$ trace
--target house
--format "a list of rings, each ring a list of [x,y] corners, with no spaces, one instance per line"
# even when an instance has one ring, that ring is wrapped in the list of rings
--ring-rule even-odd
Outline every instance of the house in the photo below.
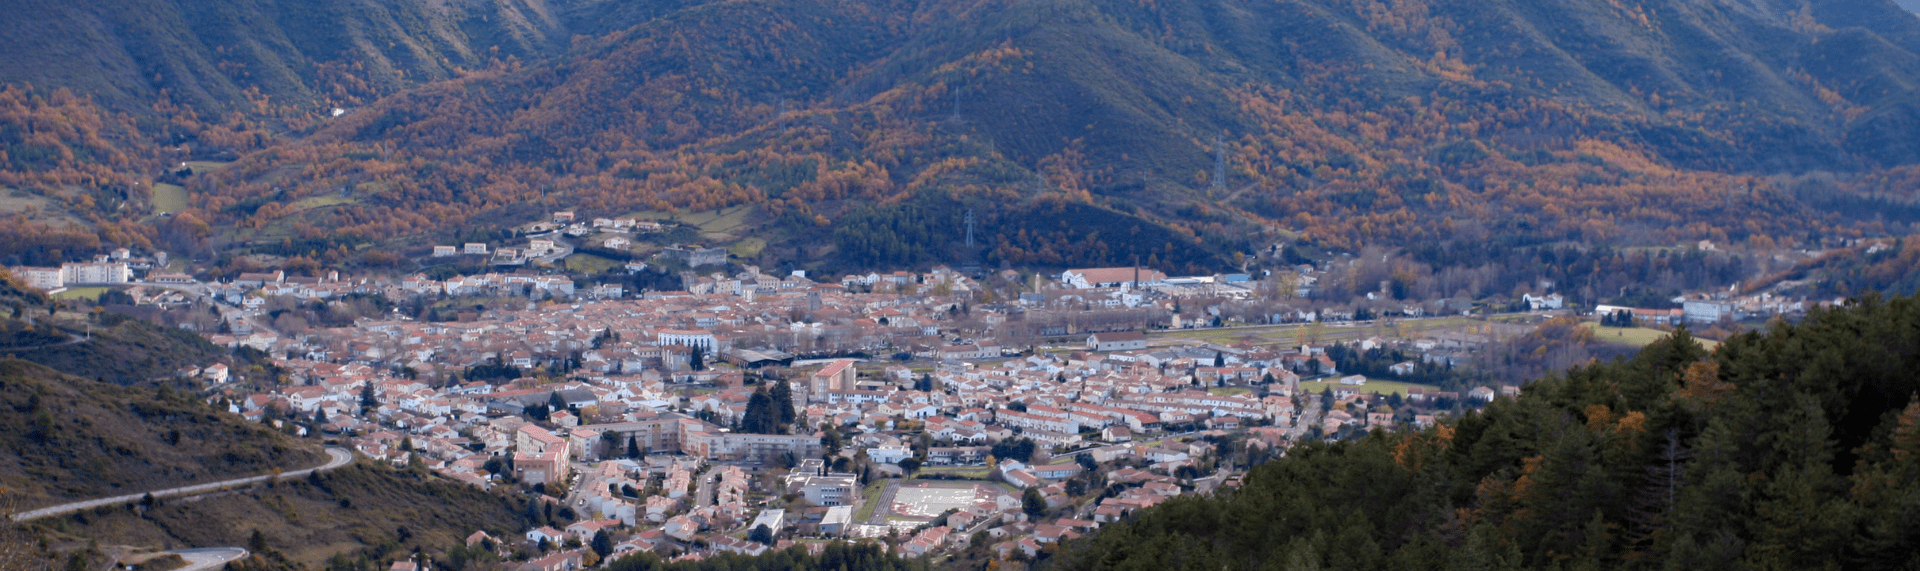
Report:
[[[543,540],[552,545],[562,545],[567,537],[565,533],[547,526],[544,526],[525,533],[528,542],[537,543]]]
[[[568,526],[565,530],[566,534],[583,542],[589,541],[597,534],[603,530],[615,527],[621,523],[616,518],[606,520],[593,520],[577,522]]]
[[[1558,294],[1551,294],[1537,297],[1530,294],[1523,294],[1523,300],[1528,306],[1530,310],[1561,309],[1564,304],[1564,297]]]
[[[1136,350],[1146,349],[1147,343],[1144,333],[1137,331],[1095,333],[1089,336],[1087,346],[1089,350],[1104,352]]]
[[[555,553],[529,561],[519,567],[519,571],[576,571],[582,568],[582,550],[575,550]]]
[[[668,519],[666,523],[661,529],[669,536],[680,541],[690,541],[694,535],[699,531],[700,525],[688,516],[683,514]]]

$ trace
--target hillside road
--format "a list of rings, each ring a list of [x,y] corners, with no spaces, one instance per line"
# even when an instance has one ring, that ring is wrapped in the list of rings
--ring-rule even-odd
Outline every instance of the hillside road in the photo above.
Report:
[[[325,450],[331,458],[327,463],[318,467],[282,473],[277,475],[271,474],[147,492],[62,504],[10,515],[12,521],[21,522],[66,514],[102,506],[137,502],[150,493],[155,499],[198,495],[231,487],[267,481],[276,477],[283,479],[305,477],[314,471],[330,471],[344,466],[354,461],[353,453],[343,448],[330,447]]]

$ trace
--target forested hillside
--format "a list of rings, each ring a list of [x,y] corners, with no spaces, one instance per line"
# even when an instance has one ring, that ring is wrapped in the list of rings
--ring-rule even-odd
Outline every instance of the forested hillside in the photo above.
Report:
[[[372,241],[417,245],[532,220],[555,208],[599,216],[753,206],[745,233],[771,239],[767,261],[819,260],[845,267],[968,260],[1025,266],[1152,261],[1173,271],[1207,267],[1283,238],[1331,248],[1492,243],[1503,250],[1551,243],[1653,245],[1703,239],[1768,247],[1910,232],[1920,215],[1920,20],[1888,0],[1737,1],[1285,0],[1281,2],[1064,0],[826,0],[638,3],[554,1],[344,10],[274,28],[294,6],[234,4],[232,22],[288,38],[249,40],[256,61],[283,44],[340,56],[311,56],[259,92],[267,101],[221,116],[184,89],[167,89],[178,137],[155,125],[137,129],[147,151],[127,154],[132,188],[175,152],[174,139],[199,137],[239,158],[236,164],[179,179],[191,192],[181,213],[165,220],[102,212],[92,227],[119,229],[113,244],[144,239],[204,250],[289,247],[348,264]],[[33,173],[105,163],[84,133],[44,135],[11,122],[9,156],[45,157]],[[348,114],[333,118],[291,101],[329,100],[325,61],[353,62],[337,81],[368,85]],[[15,184],[61,196],[84,213],[70,178]],[[966,250],[955,232],[966,210],[978,214],[980,246]],[[36,86],[102,93],[100,87],[52,80]],[[130,119],[105,121],[140,126],[148,111],[122,106]],[[379,70],[412,61],[441,63],[404,73]],[[834,240],[786,240],[825,226]],[[144,190],[128,188],[123,199],[139,213]],[[585,32],[556,48],[556,31]],[[74,21],[80,8],[47,9]]]
[[[1584,367],[1530,384],[1517,400],[1499,400],[1480,412],[1420,433],[1375,433],[1355,442],[1303,445],[1251,472],[1243,489],[1206,498],[1176,500],[1064,548],[1051,563],[1055,569],[1825,569],[1911,569],[1913,545],[1920,541],[1920,384],[1911,373],[1920,365],[1920,299],[1872,300],[1730,339],[1709,355],[1681,332],[1627,360]]]

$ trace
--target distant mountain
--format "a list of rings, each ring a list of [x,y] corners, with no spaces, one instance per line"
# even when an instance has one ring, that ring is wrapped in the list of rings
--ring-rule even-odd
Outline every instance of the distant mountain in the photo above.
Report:
[[[205,97],[257,84],[272,102],[327,99],[325,81],[367,84],[351,114],[300,121],[292,139],[256,124],[254,137],[223,137],[243,160],[188,180],[192,219],[238,230],[213,238],[214,246],[350,261],[372,241],[394,245],[369,261],[571,208],[592,216],[750,206],[741,223],[702,228],[702,240],[731,245],[748,260],[858,267],[949,262],[1019,265],[1154,263],[1170,269],[1208,268],[1283,237],[1332,248],[1455,242],[1662,244],[1694,239],[1810,243],[1844,232],[1906,233],[1920,215],[1910,188],[1920,149],[1920,22],[1888,0],[1394,1],[826,0],[640,3],[550,1],[322,10],[313,20],[285,16],[308,5],[232,4],[231,33],[255,37],[133,46],[139,53],[206,53],[194,46],[244,45],[258,80],[202,73]],[[52,77],[48,84],[133,95],[165,88],[142,72],[64,83],[45,69],[7,77]],[[93,22],[84,9],[45,5],[50,21]],[[964,247],[964,212],[976,211],[976,247]],[[181,56],[168,70],[218,58]],[[328,61],[356,64],[335,77]],[[518,63],[493,63],[495,46]]]
[[[145,108],[165,90],[175,102],[213,111],[248,108],[249,99],[267,98],[279,103],[348,105],[417,84],[452,77],[459,68],[483,68],[491,57],[539,57],[564,49],[567,36],[558,16],[545,0],[427,2],[423,1],[167,0],[131,3],[97,0],[31,0],[14,5],[0,32],[15,42],[0,63],[0,76],[10,82],[70,88],[122,107]]]
[[[24,494],[24,508],[264,474],[278,468],[303,468],[321,465],[327,457],[316,443],[301,441],[211,407],[192,394],[164,389],[121,387],[63,374],[43,366],[14,359],[0,359],[0,432],[9,436],[0,439],[0,484]]]

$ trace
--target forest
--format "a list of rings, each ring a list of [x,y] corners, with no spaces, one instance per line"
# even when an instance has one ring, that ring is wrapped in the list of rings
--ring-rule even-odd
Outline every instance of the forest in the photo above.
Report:
[[[451,63],[392,62],[405,70],[297,59],[284,70],[249,49],[216,54],[247,104],[209,105],[210,89],[174,98],[166,88],[122,91],[100,100],[57,84],[0,91],[1,184],[42,206],[5,226],[8,262],[49,264],[113,245],[152,246],[214,258],[218,253],[267,253],[338,265],[395,266],[405,248],[494,231],[564,209],[595,217],[753,207],[745,233],[770,243],[749,262],[854,269],[942,263],[1051,267],[1145,262],[1175,272],[1222,268],[1279,241],[1331,252],[1396,247],[1435,270],[1538,267],[1607,298],[1604,268],[1553,261],[1576,249],[1669,288],[1768,268],[1728,261],[1641,264],[1630,249],[1710,241],[1756,252],[1830,247],[1847,238],[1906,235],[1920,218],[1912,105],[1920,25],[1883,0],[1770,1],[1734,8],[1704,0],[1573,8],[1556,3],[1297,0],[1251,5],[1202,0],[1139,3],[1102,0],[807,0],[663,3],[645,8],[571,7],[534,27],[496,57],[479,56],[484,37],[463,48],[392,36],[427,53],[460,53]],[[154,214],[152,182],[185,186],[184,209]],[[593,30],[560,53],[550,40],[564,27]],[[224,166],[182,175],[180,162],[212,159]],[[970,210],[978,220],[971,249],[962,220]],[[151,91],[151,105],[129,105],[130,93]],[[452,17],[483,29],[472,10]],[[387,23],[351,23],[394,35]]]
[[[1731,338],[1712,354],[1703,350],[1682,330],[1630,357],[1584,366],[1536,380],[1516,399],[1500,399],[1481,410],[1423,432],[1375,432],[1355,441],[1303,444],[1252,471],[1238,491],[1177,499],[1059,549],[1048,563],[1050,569],[1750,569],[1909,569],[1920,526],[1914,516],[1920,505],[1920,382],[1907,372],[1920,365],[1920,300],[1871,298]]]

